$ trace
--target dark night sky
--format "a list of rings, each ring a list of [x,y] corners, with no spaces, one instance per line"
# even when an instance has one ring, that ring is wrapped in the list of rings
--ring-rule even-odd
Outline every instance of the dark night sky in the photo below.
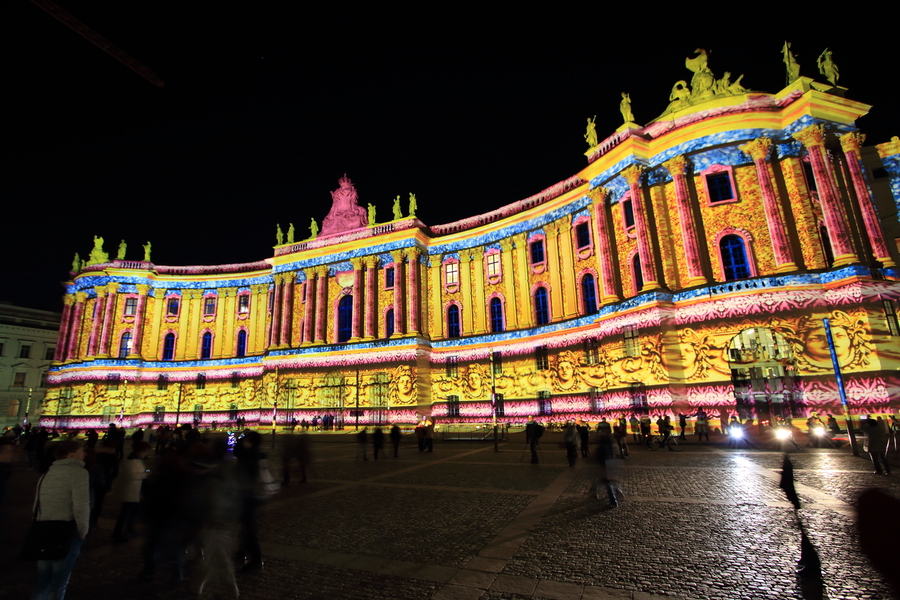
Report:
[[[295,13],[290,3],[215,3],[160,1],[58,1],[61,6],[166,80],[158,89],[26,0],[9,0],[0,6],[5,116],[0,173],[2,200],[0,300],[59,311],[63,282],[75,251],[86,257],[95,234],[103,236],[111,256],[122,237],[129,245],[128,258],[142,258],[141,244],[151,239],[156,264],[214,264],[256,261],[271,255],[275,226],[293,221],[301,238],[307,236],[310,216],[322,223],[339,177],[346,172],[359,189],[361,203],[377,205],[379,220],[389,220],[392,197],[417,193],[420,219],[431,226],[484,212],[536,193],[584,168],[584,120],[596,114],[601,140],[620,124],[619,93],[630,91],[637,121],[648,122],[664,111],[673,82],[690,77],[683,60],[700,46],[711,50],[710,67],[716,75],[745,73],[744,86],[774,93],[785,84],[780,51],[784,38],[792,41],[804,75],[818,77],[814,58],[829,45],[851,98],[876,106],[859,124],[872,144],[900,134],[893,80],[886,74],[894,37],[885,27],[784,16],[784,20],[742,17],[654,14],[610,15],[544,10],[493,17],[448,6],[352,14],[347,4]]]

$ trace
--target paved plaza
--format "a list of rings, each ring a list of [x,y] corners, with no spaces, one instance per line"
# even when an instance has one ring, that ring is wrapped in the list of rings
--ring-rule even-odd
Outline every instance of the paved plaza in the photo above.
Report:
[[[580,459],[571,469],[554,433],[543,436],[541,464],[530,465],[522,433],[515,433],[495,451],[492,443],[437,441],[434,453],[419,453],[411,435],[404,438],[399,457],[359,460],[352,433],[311,434],[312,462],[307,483],[293,482],[263,507],[259,522],[265,565],[262,571],[237,574],[242,598],[445,599],[523,600],[528,599],[778,599],[811,597],[800,586],[793,570],[800,553],[800,537],[794,512],[779,486],[782,455],[775,451],[727,448],[724,443],[698,444],[690,440],[684,452],[651,451],[632,444],[622,483],[625,498],[616,510],[590,493],[596,469],[592,458]],[[868,458],[854,457],[848,449],[805,449],[792,452],[798,491],[804,504],[799,514],[821,556],[826,598],[890,598],[890,588],[859,550],[854,524],[856,496],[867,487],[878,487],[900,498],[899,458],[892,454],[893,476],[874,475]],[[191,581],[171,583],[162,572],[154,582],[139,581],[141,539],[113,545],[111,535],[120,502],[111,494],[97,529],[92,530],[76,566],[66,596],[71,600],[104,598],[135,599],[191,597]],[[18,462],[4,510],[0,600],[27,598],[35,565],[14,559],[27,528],[37,475]],[[280,476],[278,450],[272,453],[272,472]],[[223,592],[214,588],[204,599]]]

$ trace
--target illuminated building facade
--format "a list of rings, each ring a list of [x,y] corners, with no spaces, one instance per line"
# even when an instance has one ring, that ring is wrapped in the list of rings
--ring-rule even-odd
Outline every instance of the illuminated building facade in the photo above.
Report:
[[[169,267],[145,261],[108,260],[99,241],[86,265],[76,265],[68,286],[44,423],[101,426],[117,416],[127,425],[184,422],[270,421],[276,403],[279,422],[331,414],[350,423],[410,422],[429,414],[444,422],[485,422],[492,418],[492,391],[499,420],[521,422],[531,415],[549,421],[646,411],[650,414],[724,410],[765,417],[820,410],[841,413],[836,380],[822,319],[829,318],[849,404],[855,413],[898,409],[900,336],[896,315],[900,293],[897,240],[896,208],[900,200],[900,138],[874,147],[881,165],[861,160],[863,137],[854,122],[871,107],[844,97],[845,89],[797,76],[778,94],[752,92],[711,74],[702,56],[688,61],[695,78],[675,85],[667,112],[644,127],[635,123],[623,95],[624,125],[603,141],[588,126],[588,165],[581,172],[530,198],[449,224],[429,227],[416,218],[414,196],[405,217],[397,199],[392,222],[374,224],[346,176],[332,195],[332,210],[309,240],[294,242],[293,227],[265,261],[209,267]]]

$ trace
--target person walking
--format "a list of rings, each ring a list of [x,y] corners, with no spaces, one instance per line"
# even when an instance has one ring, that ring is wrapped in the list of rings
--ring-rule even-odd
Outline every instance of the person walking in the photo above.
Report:
[[[700,409],[697,413],[695,426],[696,432],[698,435],[698,442],[702,441],[704,434],[708,443],[709,442],[708,425],[708,419],[704,410]]]
[[[379,451],[383,448],[384,442],[384,434],[382,428],[378,426],[376,426],[373,433],[373,451],[374,459],[378,461],[378,457]]]
[[[398,425],[395,423],[392,427],[390,431],[390,438],[393,446],[394,452],[393,456],[398,457],[399,446],[401,439],[401,431]]]
[[[579,443],[582,457],[586,457],[590,456],[589,447],[589,435],[590,431],[588,425],[587,426],[580,417],[576,422],[576,429],[579,436]]]
[[[368,438],[365,426],[356,434],[358,447],[357,448],[357,459],[359,459],[360,453],[363,461],[367,461],[367,450]]]
[[[569,467],[574,467],[575,465],[580,437],[576,429],[575,424],[570,421],[567,421],[563,431],[563,435]]]
[[[875,474],[891,474],[890,468],[886,458],[888,442],[888,433],[886,427],[874,419],[870,418],[865,421],[866,425],[864,429],[866,433],[865,447],[864,449],[868,452],[873,463]]]
[[[123,468],[125,481],[122,493],[122,507],[113,532],[113,542],[127,542],[133,534],[133,523],[138,511],[141,495],[142,486],[149,473],[144,462],[151,448],[149,442],[139,441],[134,444],[132,453],[128,457]]]
[[[629,420],[630,427],[634,443],[637,443],[639,438],[640,432],[640,422],[634,413],[632,414]]]
[[[39,521],[74,521],[74,529],[68,555],[59,560],[38,560],[37,565],[37,578],[31,596],[31,600],[43,600],[49,598],[63,600],[72,570],[90,526],[90,506],[88,474],[84,467],[84,450],[77,442],[65,441],[58,444],[54,453],[55,460],[48,471],[39,481],[34,504],[35,518]]]
[[[256,492],[261,469],[260,462],[266,457],[260,450],[262,438],[258,432],[247,430],[240,441],[235,447],[234,452],[236,463],[235,470],[241,498],[240,520],[242,528],[239,545],[238,558],[238,565],[245,570],[259,570],[263,568],[263,563],[258,535],[258,511],[261,501]]]

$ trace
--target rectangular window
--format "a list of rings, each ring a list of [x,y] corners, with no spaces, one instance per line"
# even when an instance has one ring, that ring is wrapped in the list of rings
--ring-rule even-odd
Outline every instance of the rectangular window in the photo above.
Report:
[[[446,377],[458,377],[458,357],[454,355],[447,358],[446,367]]]
[[[629,229],[635,226],[635,221],[633,207],[631,198],[627,198],[621,202],[623,223],[625,228]]]
[[[102,411],[102,422],[107,423],[112,422],[115,418],[115,407],[107,405],[108,406],[103,406]]]
[[[158,405],[154,407],[153,418],[153,424],[163,424],[165,417],[165,405]]]
[[[591,245],[590,231],[588,222],[581,222],[576,227],[576,239],[577,249],[585,248]]]
[[[31,349],[31,344],[22,344],[20,347],[20,352],[18,358],[25,359],[30,359]]]
[[[28,375],[24,372],[14,372],[14,378],[12,387],[19,388],[25,387],[26,375]]]
[[[900,336],[900,325],[898,325],[898,320],[893,301],[887,300],[883,300],[884,311],[889,331],[891,336]]]
[[[394,287],[394,283],[395,271],[393,267],[385,268],[385,288],[390,289]]]
[[[543,263],[545,261],[543,240],[536,240],[530,244],[530,250],[531,264],[534,265]]]
[[[550,416],[552,413],[552,405],[550,393],[549,391],[540,391],[538,394],[538,416]]]
[[[157,391],[168,391],[168,379],[166,375],[160,374],[157,380]]]
[[[455,395],[447,395],[448,415],[450,417],[460,417],[460,409],[459,396]]]
[[[541,371],[549,369],[549,354],[547,346],[538,346],[535,350],[536,369]]]
[[[231,389],[235,389],[239,388],[240,380],[239,374],[236,372],[232,372],[231,375]]]
[[[216,311],[216,297],[205,297],[204,300],[204,315],[209,316],[214,315]]]
[[[198,374],[196,381],[196,389],[200,390],[204,390],[205,389],[206,379],[206,375],[204,374]]]
[[[630,393],[632,401],[632,408],[635,412],[642,413],[646,413],[649,409],[646,391],[645,384],[641,383],[632,383],[630,386]]]
[[[115,391],[119,389],[119,385],[120,381],[119,375],[112,374],[107,376],[106,381],[106,389],[109,391]]]
[[[45,355],[44,360],[52,360],[54,359],[55,351],[55,347],[51,346],[49,346],[45,348]]]
[[[599,414],[603,412],[605,408],[605,404],[600,389],[595,387],[590,387],[588,394],[589,396],[590,410],[592,414]]]
[[[137,298],[133,297],[128,297],[125,299],[124,314],[126,316],[133,316],[136,314],[137,304]]]
[[[244,314],[249,313],[250,303],[250,294],[243,294],[238,296],[238,314]]]
[[[588,365],[596,365],[599,360],[599,348],[597,338],[587,338],[584,342],[585,363]]]
[[[498,351],[491,353],[492,368],[495,375],[499,375],[503,373],[502,353]]]
[[[459,263],[453,262],[445,264],[445,285],[454,285],[459,283]]]
[[[623,329],[626,356],[633,358],[639,356],[639,340],[636,327],[632,326],[625,326]]]
[[[47,371],[42,371],[40,375],[40,380],[39,387],[42,388],[46,388],[47,386],[47,381],[48,375]]]
[[[486,259],[487,273],[488,276],[493,277],[499,276],[501,272],[501,257],[499,253],[495,253],[493,254],[489,254]]]
[[[709,199],[710,203],[722,202],[734,199],[730,175],[726,172],[719,172],[705,176],[710,197]]]
[[[167,316],[177,316],[179,311],[179,297],[170,297],[167,301]]]
[[[0,342],[0,358],[1,356],[2,358],[5,345],[5,342]]]
[[[494,396],[494,407],[496,412],[496,416],[501,417],[505,416],[505,406],[504,395],[500,393],[496,393]]]

